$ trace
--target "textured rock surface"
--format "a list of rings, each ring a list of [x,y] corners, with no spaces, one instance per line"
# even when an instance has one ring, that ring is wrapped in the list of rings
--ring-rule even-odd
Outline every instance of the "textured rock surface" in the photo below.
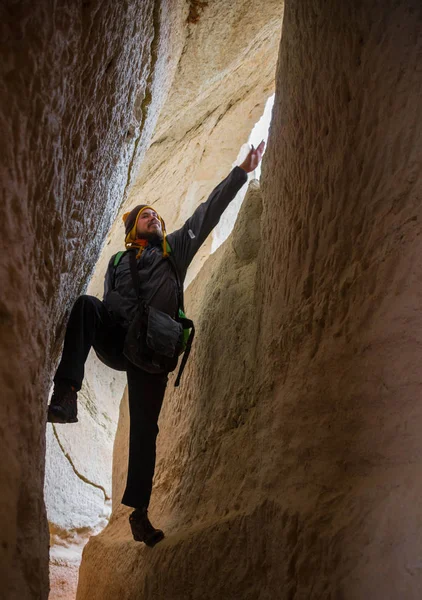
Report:
[[[258,380],[275,388],[259,426],[266,422],[272,460],[259,473],[270,490],[277,491],[281,517],[293,534],[283,547],[289,557],[290,574],[281,580],[287,596],[326,598],[417,599],[422,586],[420,539],[422,512],[420,504],[422,449],[421,440],[422,276],[421,264],[422,120],[422,6],[417,0],[394,2],[349,3],[317,2],[311,9],[306,2],[292,2],[286,7],[285,26],[277,78],[278,95],[262,178],[264,205],[263,229],[269,238],[260,256],[262,306],[270,318],[262,321],[262,338],[270,355],[261,359]]]
[[[47,396],[67,309],[85,284],[98,256],[103,239],[132,176],[132,169],[142,157],[148,144],[181,50],[180,34],[187,10],[184,2],[158,2],[139,0],[122,3],[94,0],[88,2],[6,1],[1,4],[2,52],[1,72],[2,90],[0,131],[4,144],[0,167],[4,193],[0,221],[2,298],[0,306],[1,364],[1,391],[0,441],[2,450],[1,475],[0,543],[2,594],[6,599],[47,598],[48,536],[42,490],[44,473],[45,439],[45,415]]]
[[[166,82],[170,85],[172,71],[183,47],[183,52],[155,138],[173,138],[171,144],[153,144],[143,161],[149,165],[147,172],[142,169],[120,214],[137,202],[143,179],[153,178],[152,190],[164,173],[171,189],[161,185],[159,190],[166,221],[169,229],[180,223],[230,168],[225,157],[235,158],[240,145],[245,141],[254,122],[262,111],[265,100],[273,88],[276,56],[281,24],[282,4],[272,1],[260,13],[258,18],[253,18],[254,8],[248,3],[228,5],[224,2],[214,3],[200,12],[200,21],[187,27],[180,21],[171,25],[179,34],[177,46],[167,66]],[[80,398],[81,408],[80,423],[72,428],[55,427],[55,435],[60,443],[48,443],[55,440],[53,435],[47,438],[47,464],[45,493],[52,537],[51,562],[52,598],[72,597],[76,575],[70,576],[67,589],[65,564],[69,566],[69,573],[77,568],[77,550],[81,551],[86,540],[102,526],[107,515],[111,486],[112,441],[117,423],[117,414],[124,377],[104,367],[93,357],[88,360],[86,377]],[[123,228],[119,217],[107,243],[87,292],[102,297],[103,277],[111,252],[122,248]],[[72,476],[64,478],[56,465],[59,451],[65,452]],[[78,487],[85,486],[84,493],[78,497],[79,505],[68,502],[75,476],[79,478]],[[207,178],[198,186],[195,182],[196,172]],[[186,199],[188,183],[192,185],[190,198]],[[168,198],[177,191],[177,195],[171,203]],[[130,170],[131,178],[136,171],[135,164]],[[204,249],[203,256],[209,253],[209,244]],[[260,71],[255,68],[257,64],[265,65]],[[87,525],[87,514],[91,515],[90,526]],[[242,32],[241,36],[234,35],[234,31]]]
[[[109,374],[109,370],[94,357],[90,357],[86,370],[86,377],[81,391],[78,395],[79,401],[79,422],[74,426],[47,425],[47,445],[45,483],[44,487],[48,518],[50,526],[50,600],[72,598],[76,595],[77,574],[83,547],[91,535],[97,533],[106,525],[111,506],[111,460],[118,413],[118,403],[115,398],[121,398],[125,383],[124,374],[116,373],[112,379]]]
[[[195,128],[192,124],[208,119],[208,113],[215,113],[205,128],[200,128],[200,146],[191,142],[188,150],[174,142],[166,153],[160,150],[161,174],[172,172],[173,183],[185,177],[184,168],[187,163],[201,162],[198,158],[204,151],[206,136],[219,123],[214,138],[214,148],[208,143],[206,151],[216,154],[218,137],[225,133],[224,152],[235,157],[240,144],[246,140],[249,131],[273,85],[282,6],[272,2],[253,23],[251,6],[226,6],[221,2],[199,12],[200,20],[187,26],[188,7],[185,3],[172,17],[160,30],[176,32],[177,38],[168,61],[155,66],[166,70],[165,83],[170,88],[173,72],[183,47],[183,56],[178,66],[176,80],[165,108],[161,129],[171,129],[173,121],[177,121],[177,139],[183,138],[187,131]],[[103,367],[93,355],[88,361],[85,380],[80,397],[80,422],[72,428],[57,426],[48,435],[45,492],[51,534],[50,569],[52,591],[50,600],[74,596],[79,556],[88,538],[103,526],[108,515],[111,485],[112,442],[117,422],[117,413],[125,377]],[[105,267],[114,246],[107,244],[87,293],[101,297]],[[180,213],[183,209],[185,180],[183,179],[182,192],[175,203],[169,206],[166,191],[162,185],[161,192],[172,220],[168,220],[169,227],[181,220]],[[189,201],[189,210],[203,198],[224,173],[213,165],[203,190]],[[113,239],[117,248],[122,248],[123,228],[119,217]],[[227,25],[228,21],[248,36],[236,40]],[[129,162],[128,183],[137,171],[137,165]],[[186,156],[177,173],[173,166],[184,152]],[[148,161],[153,166],[158,154],[148,152]],[[253,69],[257,61],[266,65],[259,73]],[[74,503],[71,498],[74,485],[80,490]],[[255,53],[247,57],[247,52],[253,42],[256,47]],[[209,34],[210,22],[214,29],[212,45]],[[132,192],[126,206],[137,201]],[[61,463],[68,465],[64,472],[56,466]],[[197,108],[198,96],[202,95],[201,108]],[[154,76],[161,84],[164,79],[159,77],[162,71]],[[167,166],[170,151],[173,163]],[[221,80],[225,83],[221,86],[215,83]],[[223,159],[225,171],[229,167]],[[128,131],[134,134],[132,124]]]
[[[211,258],[188,292],[187,306],[199,323],[194,353],[180,390],[169,390],[161,418],[160,453],[151,515],[167,531],[167,538],[152,551],[130,539],[126,508],[116,507],[109,526],[85,547],[77,600],[94,599],[278,598],[419,599],[422,580],[420,556],[422,429],[421,388],[421,234],[422,71],[421,3],[415,0],[363,3],[293,0],[287,4],[281,44],[274,117],[262,177],[261,243],[256,251],[244,226],[255,223],[248,212],[256,204],[247,202],[239,218],[239,229]],[[127,417],[124,404],[116,445],[114,487],[119,496],[126,463]]]
[[[275,69],[281,29],[283,3],[278,0],[241,1],[212,0],[199,11],[199,21],[189,25],[184,47],[171,90],[159,118],[152,143],[108,237],[90,286],[98,294],[102,289],[104,274],[110,255],[122,249],[123,230],[121,215],[139,202],[152,204],[164,218],[168,232],[180,226],[198,204],[206,198],[216,184],[226,176],[242,145],[247,141],[250,131],[263,112],[266,99],[273,93]],[[201,249],[187,276],[191,279],[209,253],[212,241],[211,236]]]
[[[188,598],[197,589],[198,599],[204,592],[199,583],[206,575],[210,565],[216,558],[212,551],[194,566],[190,561],[206,552],[208,532],[216,527],[223,537],[227,535],[225,525],[230,519],[224,487],[215,490],[209,474],[231,476],[229,472],[224,475],[224,438],[233,443],[232,433],[239,427],[242,414],[250,408],[242,405],[252,384],[256,333],[254,322],[256,259],[259,250],[261,202],[259,187],[252,182],[240,212],[233,234],[207,261],[200,274],[187,290],[186,303],[197,327],[197,342],[192,353],[192,361],[186,369],[180,390],[171,389],[160,417],[160,439],[152,512],[152,516],[165,525],[167,538],[152,552],[131,539],[127,517],[131,510],[119,504],[125,484],[127,457],[128,408],[126,394],[123,399],[115,445],[113,475],[113,515],[110,523],[100,535],[91,539],[85,549],[80,572],[78,599],[93,598],[114,598],[117,593],[123,598],[149,598],[153,591],[160,598]],[[213,364],[222,372],[226,370],[226,356],[235,353],[242,339],[242,368],[231,371],[231,377],[214,377],[208,365]],[[190,584],[182,573],[178,582],[173,579],[175,573],[169,567],[170,563],[181,564],[183,554],[186,560],[184,569],[189,573]],[[208,497],[206,505],[212,508],[210,518],[216,517],[214,511],[219,503],[224,522],[207,520],[201,500]],[[213,597],[222,598],[227,581],[223,580],[213,590]],[[235,515],[240,507],[238,491],[232,499]],[[114,564],[106,574],[100,566],[103,560]],[[94,570],[101,570],[101,583],[96,577]],[[191,383],[201,381],[201,386],[193,388]],[[195,454],[205,458],[197,462]],[[162,567],[168,574],[157,573]],[[223,342],[226,352],[219,351]]]

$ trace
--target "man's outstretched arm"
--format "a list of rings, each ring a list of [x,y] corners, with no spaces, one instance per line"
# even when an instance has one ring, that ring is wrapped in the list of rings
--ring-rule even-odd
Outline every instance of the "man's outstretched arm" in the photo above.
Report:
[[[198,207],[192,215],[179,230],[169,234],[168,240],[183,278],[192,259],[212,230],[218,223],[224,211],[247,180],[247,174],[255,169],[261,160],[264,149],[265,143],[261,142],[257,148],[252,147],[246,158],[240,166],[233,169],[230,173],[211,193],[207,200]]]

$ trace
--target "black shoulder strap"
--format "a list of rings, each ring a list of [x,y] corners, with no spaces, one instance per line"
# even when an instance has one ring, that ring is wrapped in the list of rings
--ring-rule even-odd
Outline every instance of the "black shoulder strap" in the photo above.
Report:
[[[182,359],[175,382],[174,387],[178,387],[180,384],[181,377],[190,354],[191,348],[195,333],[195,329],[193,321],[187,318],[179,318],[180,321],[184,329],[190,329],[190,334],[186,344]],[[179,306],[184,314],[184,297],[183,286],[176,263],[172,255],[169,253],[168,258],[176,276],[179,294]]]
[[[179,307],[184,313],[184,296],[183,285],[181,281],[177,265],[172,254],[168,254],[168,259],[171,265],[175,275],[178,289],[178,295]]]
[[[136,250],[131,250],[133,251],[129,251],[129,260],[130,270],[134,287],[138,300],[141,301],[141,288],[139,276],[137,269]]]
[[[188,359],[190,352],[195,333],[195,329],[193,321],[189,319],[181,319],[183,328],[190,328],[190,333],[183,355],[182,359],[177,376],[175,382],[174,387],[178,387],[180,383],[181,377]]]

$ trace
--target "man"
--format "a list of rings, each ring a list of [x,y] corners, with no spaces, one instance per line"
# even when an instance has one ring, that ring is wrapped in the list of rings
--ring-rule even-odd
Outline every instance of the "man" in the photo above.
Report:
[[[78,298],[71,312],[66,332],[62,357],[54,379],[54,391],[48,411],[48,421],[55,423],[77,423],[77,393],[81,388],[84,375],[84,365],[91,347],[108,367],[127,372],[130,419],[129,459],[127,481],[122,503],[135,509],[129,517],[133,538],[152,547],[164,537],[163,531],[153,528],[147,516],[155,466],[158,420],[167,382],[168,372],[153,374],[134,365],[122,353],[128,328],[137,310],[139,302],[133,279],[133,255],[136,251],[136,269],[139,280],[140,295],[146,304],[173,317],[177,317],[180,302],[177,278],[182,286],[187,269],[195,254],[217,223],[227,206],[247,180],[247,174],[255,169],[260,162],[265,145],[263,140],[256,149],[252,148],[241,165],[233,169],[226,179],[217,186],[206,201],[198,207],[182,228],[166,236],[164,222],[154,209],[146,205],[139,205],[123,216],[126,232],[125,245],[128,250],[115,260],[116,255],[111,258],[106,274],[103,302],[94,297],[85,295]],[[171,252],[171,262],[168,256],[168,247]]]

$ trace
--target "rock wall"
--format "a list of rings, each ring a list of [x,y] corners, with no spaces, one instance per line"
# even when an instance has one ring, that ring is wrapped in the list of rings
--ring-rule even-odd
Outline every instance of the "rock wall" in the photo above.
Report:
[[[123,398],[115,443],[113,469],[113,512],[109,525],[100,535],[91,538],[84,550],[80,572],[77,598],[110,599],[118,594],[123,598],[148,598],[155,594],[160,598],[207,597],[200,582],[205,580],[211,567],[226,550],[213,536],[216,527],[224,538],[232,518],[242,514],[241,489],[228,501],[226,490],[233,476],[232,469],[227,469],[224,454],[231,444],[247,448],[249,431],[241,427],[244,411],[253,410],[253,404],[245,408],[244,403],[253,382],[257,322],[254,318],[257,259],[260,242],[261,195],[258,184],[252,181],[242,206],[232,235],[206,262],[200,273],[187,290],[186,302],[197,329],[197,339],[180,388],[173,389],[174,375],[170,378],[169,389],[160,419],[160,440],[157,459],[157,471],[151,509],[152,518],[165,526],[166,539],[152,550],[132,541],[127,517],[131,510],[119,503],[124,489],[127,466],[129,422],[127,396]],[[219,583],[213,581],[212,598],[244,597],[235,595],[237,578],[229,589],[226,578]],[[242,369],[227,371],[225,359],[241,349]],[[176,574],[171,565],[183,565],[183,571]],[[213,363],[220,376],[214,378],[214,369],[208,369]],[[214,484],[219,477],[220,485],[216,490]],[[227,539],[226,544],[233,544],[233,539]],[[223,344],[227,352],[220,352]],[[103,567],[112,564],[113,568]]]
[[[27,598],[46,598],[48,593],[48,535],[43,498],[45,443],[45,418],[48,394],[67,311],[86,283],[96,261],[106,233],[135,170],[148,145],[182,48],[181,33],[188,9],[182,0],[177,2],[133,0],[123,3],[98,0],[72,2],[40,0],[36,2],[7,0],[1,4],[2,41],[0,129],[4,143],[0,166],[4,192],[0,220],[2,298],[0,306],[1,366],[1,386],[2,392],[0,436],[2,452],[0,479],[2,486],[0,520],[2,597],[23,600]]]
[[[261,357],[257,379],[273,388],[267,410],[261,411],[260,429],[266,425],[272,458],[259,473],[280,506],[282,548],[289,570],[281,580],[286,596],[322,598],[418,598],[422,583],[419,559],[422,512],[420,508],[422,450],[420,432],[422,426],[420,362],[421,357],[421,241],[422,71],[422,6],[415,0],[395,2],[343,3],[330,2],[291,2],[286,8],[277,79],[278,93],[262,179],[264,209],[262,226],[269,240],[260,253],[260,304],[262,339],[270,353]]]
[[[90,284],[92,293],[102,293],[103,279],[110,255],[122,249],[124,231],[120,217],[139,202],[153,205],[164,218],[168,232],[181,226],[185,220],[227,174],[241,147],[248,139],[251,130],[263,112],[266,100],[273,93],[275,70],[282,23],[283,3],[278,0],[236,1],[215,0],[207,3],[191,2],[191,6],[203,5],[198,8],[198,19],[189,23],[182,53],[168,98],[159,117],[150,148],[134,177],[133,183],[114,223]],[[189,272],[189,280],[193,278],[210,252],[211,238],[203,246]]]
[[[155,190],[151,202],[160,205],[169,230],[178,225],[226,174],[239,149],[262,111],[266,99],[273,89],[283,5],[277,2],[261,3],[259,14],[255,16],[256,7],[247,2],[229,3],[222,1],[197,7],[197,18],[193,23],[185,3],[183,18],[171,24],[173,35],[177,32],[177,45],[165,67],[168,71],[165,80],[170,91],[161,111],[151,146],[145,153],[140,171],[135,164],[130,170],[131,184],[126,188],[127,197],[112,228],[88,288],[88,293],[102,297],[104,273],[111,254],[123,247],[124,231],[120,215]],[[94,354],[88,358],[85,380],[79,398],[80,423],[73,427],[48,427],[45,494],[51,534],[50,567],[52,591],[50,600],[74,597],[81,551],[88,538],[104,527],[110,513],[112,448],[125,376],[101,365]],[[211,249],[209,243],[201,253],[201,262]],[[234,218],[224,225],[231,229]],[[177,63],[174,80],[171,75]],[[257,70],[257,64],[266,66]]]
[[[422,70],[422,13],[417,0],[353,2],[291,0],[287,3],[277,72],[275,108],[262,178],[262,217],[258,227],[259,201],[248,197],[232,237],[213,255],[187,292],[187,308],[199,324],[192,358],[180,390],[169,389],[161,417],[158,467],[152,502],[152,519],[165,529],[167,538],[152,550],[131,540],[126,508],[116,505],[109,526],[85,547],[77,599],[194,598],[280,598],[415,599],[420,597],[421,463],[421,302],[422,298],[421,237]],[[126,466],[127,410],[123,402],[115,450],[114,496],[120,496]]]

